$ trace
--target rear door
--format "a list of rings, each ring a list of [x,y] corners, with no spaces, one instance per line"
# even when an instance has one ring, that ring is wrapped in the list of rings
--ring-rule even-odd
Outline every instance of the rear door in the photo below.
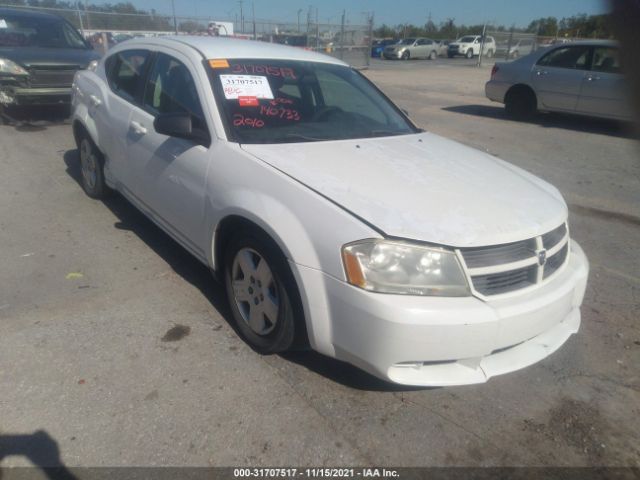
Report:
[[[129,168],[128,160],[128,147],[131,141],[129,122],[133,106],[142,87],[144,74],[151,54],[149,50],[141,49],[132,49],[115,53],[106,60],[105,67],[109,88],[104,99],[89,97],[90,113],[93,117],[101,137],[99,141],[100,147],[107,158],[109,171],[116,181],[128,188],[133,188],[132,172]]]
[[[618,48],[610,46],[594,47],[593,58],[590,69],[583,79],[582,88],[577,108],[578,112],[596,116],[601,116],[620,119],[631,119],[632,115],[627,88],[627,84],[621,71]]]
[[[540,58],[532,70],[531,83],[535,90],[541,107],[545,109],[571,112],[576,110],[577,105],[583,80],[587,72],[590,50],[590,46],[568,46],[555,49]]]

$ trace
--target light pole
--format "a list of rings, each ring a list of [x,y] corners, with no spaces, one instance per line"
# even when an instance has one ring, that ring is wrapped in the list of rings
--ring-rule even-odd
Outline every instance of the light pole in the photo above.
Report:
[[[175,11],[175,5],[174,1],[176,0],[171,0],[173,17],[174,29],[175,34],[177,35],[178,33],[177,21]]]
[[[302,9],[299,9],[297,12],[297,30],[299,34],[300,32],[300,16],[302,12]]]

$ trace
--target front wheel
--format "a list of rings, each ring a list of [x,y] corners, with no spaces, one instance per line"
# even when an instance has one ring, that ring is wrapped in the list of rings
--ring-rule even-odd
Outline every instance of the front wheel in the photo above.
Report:
[[[225,285],[231,311],[238,331],[251,347],[260,353],[267,354],[282,352],[290,349],[294,342],[296,331],[296,309],[297,287],[285,259],[273,242],[264,235],[251,230],[237,232],[229,242],[225,256]]]
[[[466,53],[466,58],[468,59],[472,59],[474,55],[473,51],[472,49],[468,49]]]
[[[410,52],[408,51],[404,51],[406,52],[403,52],[401,57],[403,61],[404,60],[409,60],[410,58]]]
[[[492,50],[488,50],[488,51],[486,55],[487,58],[493,58],[494,56],[494,51]]]

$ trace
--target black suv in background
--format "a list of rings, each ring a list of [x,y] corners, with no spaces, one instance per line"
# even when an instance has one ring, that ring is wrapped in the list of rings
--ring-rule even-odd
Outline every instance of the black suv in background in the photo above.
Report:
[[[92,60],[100,58],[71,24],[58,16],[24,10],[0,8],[0,107],[30,105],[69,105],[71,88],[75,72],[80,69],[86,69]]]

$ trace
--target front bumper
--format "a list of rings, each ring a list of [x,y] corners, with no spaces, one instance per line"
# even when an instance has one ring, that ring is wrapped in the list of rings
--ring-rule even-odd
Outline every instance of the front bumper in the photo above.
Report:
[[[0,104],[21,106],[30,105],[69,105],[71,102],[71,86],[59,88],[29,88],[9,86],[0,86]]]
[[[400,59],[402,56],[403,51],[397,51],[389,52],[385,51],[382,55],[385,59]]]
[[[325,276],[332,325],[331,334],[336,357],[349,362],[379,377],[396,383],[421,386],[444,386],[483,383],[493,376],[517,370],[537,362],[554,352],[573,334],[577,332],[580,324],[580,306],[585,292],[589,268],[586,257],[577,243],[572,242],[569,260],[563,269],[547,283],[532,291],[507,295],[498,300],[483,301],[474,297],[454,298],[419,297],[377,294],[358,289],[332,277]]]

